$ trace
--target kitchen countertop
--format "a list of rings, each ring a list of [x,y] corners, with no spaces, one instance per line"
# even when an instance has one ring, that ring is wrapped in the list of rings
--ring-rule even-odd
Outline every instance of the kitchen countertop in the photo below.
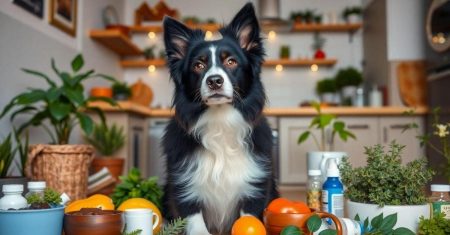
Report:
[[[420,115],[428,114],[428,108],[426,107],[411,108],[407,107],[390,107],[330,107],[322,108],[322,112],[325,113],[335,114],[341,116],[392,116],[401,115],[406,111],[414,109],[415,114]],[[90,103],[90,106],[100,108],[106,112],[129,112],[144,116],[164,118],[173,116],[174,110],[166,108],[167,109],[154,109],[131,102],[127,101],[118,101],[119,107],[115,107],[103,102],[94,102]],[[263,111],[266,116],[286,117],[312,116],[316,114],[316,110],[311,107],[288,107],[286,108],[267,108]]]

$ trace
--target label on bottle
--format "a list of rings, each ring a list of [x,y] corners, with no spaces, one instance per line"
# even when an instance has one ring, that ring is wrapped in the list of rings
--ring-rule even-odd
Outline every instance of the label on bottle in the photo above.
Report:
[[[317,189],[309,189],[307,195],[307,201],[308,207],[313,208],[317,210],[320,210],[321,204],[321,190]]]
[[[444,213],[446,219],[450,219],[450,202],[446,202],[438,201],[432,203],[433,213]]]
[[[338,217],[344,217],[344,199],[343,190],[340,188],[329,188],[331,189],[323,190],[322,193],[322,210],[329,213],[333,214]],[[331,220],[327,219],[327,223],[331,223]]]

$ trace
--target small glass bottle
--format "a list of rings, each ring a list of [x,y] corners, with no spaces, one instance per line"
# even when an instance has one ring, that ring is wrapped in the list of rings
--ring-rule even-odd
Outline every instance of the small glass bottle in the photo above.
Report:
[[[319,211],[321,207],[321,193],[322,189],[321,172],[320,170],[309,170],[308,173],[307,195],[307,204],[309,208],[311,208],[315,209]]]
[[[429,199],[432,205],[433,213],[433,214],[438,213],[444,213],[446,219],[450,219],[450,185],[436,184],[432,184],[431,187],[431,195]]]
[[[19,184],[10,184],[8,185],[3,185],[2,190],[2,191],[4,195],[0,200],[0,210],[19,209],[25,208],[28,206],[27,201],[22,195],[23,191],[23,185]]]
[[[29,191],[28,192],[25,196],[25,198],[27,198],[32,195],[38,195],[42,200],[44,197],[44,191],[46,187],[46,182],[44,181],[29,181],[27,185]]]

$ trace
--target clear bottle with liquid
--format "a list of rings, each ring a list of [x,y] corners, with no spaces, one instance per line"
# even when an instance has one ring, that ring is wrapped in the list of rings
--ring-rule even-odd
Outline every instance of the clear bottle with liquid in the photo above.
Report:
[[[309,208],[312,208],[317,210],[318,212],[321,208],[321,192],[322,188],[321,171],[319,170],[308,170],[308,174],[307,195],[307,204]]]
[[[446,219],[450,219],[450,185],[436,184],[432,184],[431,187],[431,196],[429,197],[429,201],[430,201],[432,206],[433,214],[438,213],[444,213]]]

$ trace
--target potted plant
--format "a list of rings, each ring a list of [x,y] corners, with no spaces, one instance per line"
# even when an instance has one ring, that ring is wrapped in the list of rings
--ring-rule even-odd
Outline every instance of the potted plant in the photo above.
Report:
[[[295,12],[291,12],[290,19],[296,23],[302,23],[304,13],[303,15],[303,12],[299,11]]]
[[[308,151],[307,156],[307,166],[308,170],[318,169],[322,171],[322,176],[325,177],[327,160],[332,158],[336,159],[336,163],[339,163],[341,159],[345,157],[347,154],[343,152],[336,152],[333,147],[334,139],[337,135],[341,140],[346,141],[350,138],[356,139],[355,135],[348,130],[344,122],[337,119],[336,115],[323,113],[321,109],[320,104],[316,102],[312,102],[313,107],[317,113],[312,120],[307,131],[303,132],[299,137],[297,143],[302,144],[311,136],[319,151]],[[316,137],[317,132],[313,132],[314,129],[319,132],[319,138]]]
[[[353,101],[356,95],[356,91],[358,86],[362,83],[363,78],[361,72],[352,67],[347,67],[349,68],[341,69],[339,70],[335,77],[336,81],[337,88],[341,91],[341,101],[343,105],[352,105],[352,101]]]
[[[113,98],[116,100],[127,100],[131,97],[132,93],[131,89],[126,82],[115,82],[114,84],[113,82],[112,88]]]
[[[361,22],[362,8],[358,6],[355,6],[351,7],[347,7],[343,10],[342,15],[343,18],[348,24],[357,23]]]
[[[108,168],[109,171],[114,178],[118,181],[120,175],[122,175],[124,164],[124,158],[119,157],[115,156],[118,150],[122,148],[125,142],[125,135],[122,127],[117,126],[115,123],[110,126],[106,123],[95,124],[93,132],[89,135],[85,137],[86,141],[94,147],[101,156],[102,157],[95,157],[92,162],[91,167],[93,173],[98,172],[104,167]],[[101,193],[106,194],[111,194],[115,186],[114,184],[109,187],[104,189]]]
[[[154,45],[149,47],[148,47],[143,50],[144,55],[147,60],[155,59],[156,58],[155,53],[156,46]]]
[[[306,24],[310,24],[313,23],[314,17],[314,10],[313,10],[308,9],[304,11],[303,15],[303,19]]]
[[[365,153],[367,156],[367,165],[362,167],[354,168],[345,158],[339,166],[342,181],[346,187],[345,196],[347,198],[346,207],[350,218],[355,217],[357,213],[361,218],[367,218],[372,219],[380,213],[387,214],[398,213],[398,226],[405,227],[413,231],[417,231],[419,218],[422,216],[429,219],[430,211],[425,192],[425,187],[432,177],[433,171],[427,168],[427,164],[425,159],[421,159],[410,162],[406,165],[402,165],[401,160],[402,151],[404,146],[397,144],[395,141],[390,143],[388,152],[385,152],[383,145],[376,145],[372,147],[365,147]]]
[[[322,103],[326,103],[331,104],[335,102],[335,94],[337,90],[336,85],[335,79],[333,78],[325,78],[317,82],[316,87],[316,92],[320,97]]]
[[[325,38],[321,37],[319,33],[315,33],[314,35],[314,39],[312,47],[315,52],[314,53],[314,59],[324,59],[326,58],[326,54],[325,53],[322,49],[325,43]]]
[[[15,96],[7,105],[0,114],[1,119],[8,113],[12,112],[11,117],[12,122],[18,115],[29,117],[18,129],[18,133],[22,133],[26,129],[32,126],[42,127],[49,135],[52,144],[31,145],[25,169],[26,175],[34,180],[41,180],[46,181],[48,186],[58,191],[67,193],[73,199],[82,198],[86,196],[87,187],[88,167],[93,157],[93,147],[88,145],[69,145],[70,136],[74,128],[79,124],[83,132],[90,135],[94,125],[92,120],[85,111],[92,111],[98,114],[104,122],[103,112],[98,108],[88,106],[90,101],[102,100],[114,105],[113,100],[103,97],[85,97],[83,84],[86,80],[98,77],[112,81],[116,81],[111,77],[96,73],[92,70],[81,72],[85,60],[80,53],[71,62],[71,71],[61,71],[57,68],[53,59],[51,61],[52,69],[60,80],[60,84],[43,73],[28,69],[22,69],[27,73],[43,79],[48,85],[47,89],[39,88],[30,88],[26,91]]]

